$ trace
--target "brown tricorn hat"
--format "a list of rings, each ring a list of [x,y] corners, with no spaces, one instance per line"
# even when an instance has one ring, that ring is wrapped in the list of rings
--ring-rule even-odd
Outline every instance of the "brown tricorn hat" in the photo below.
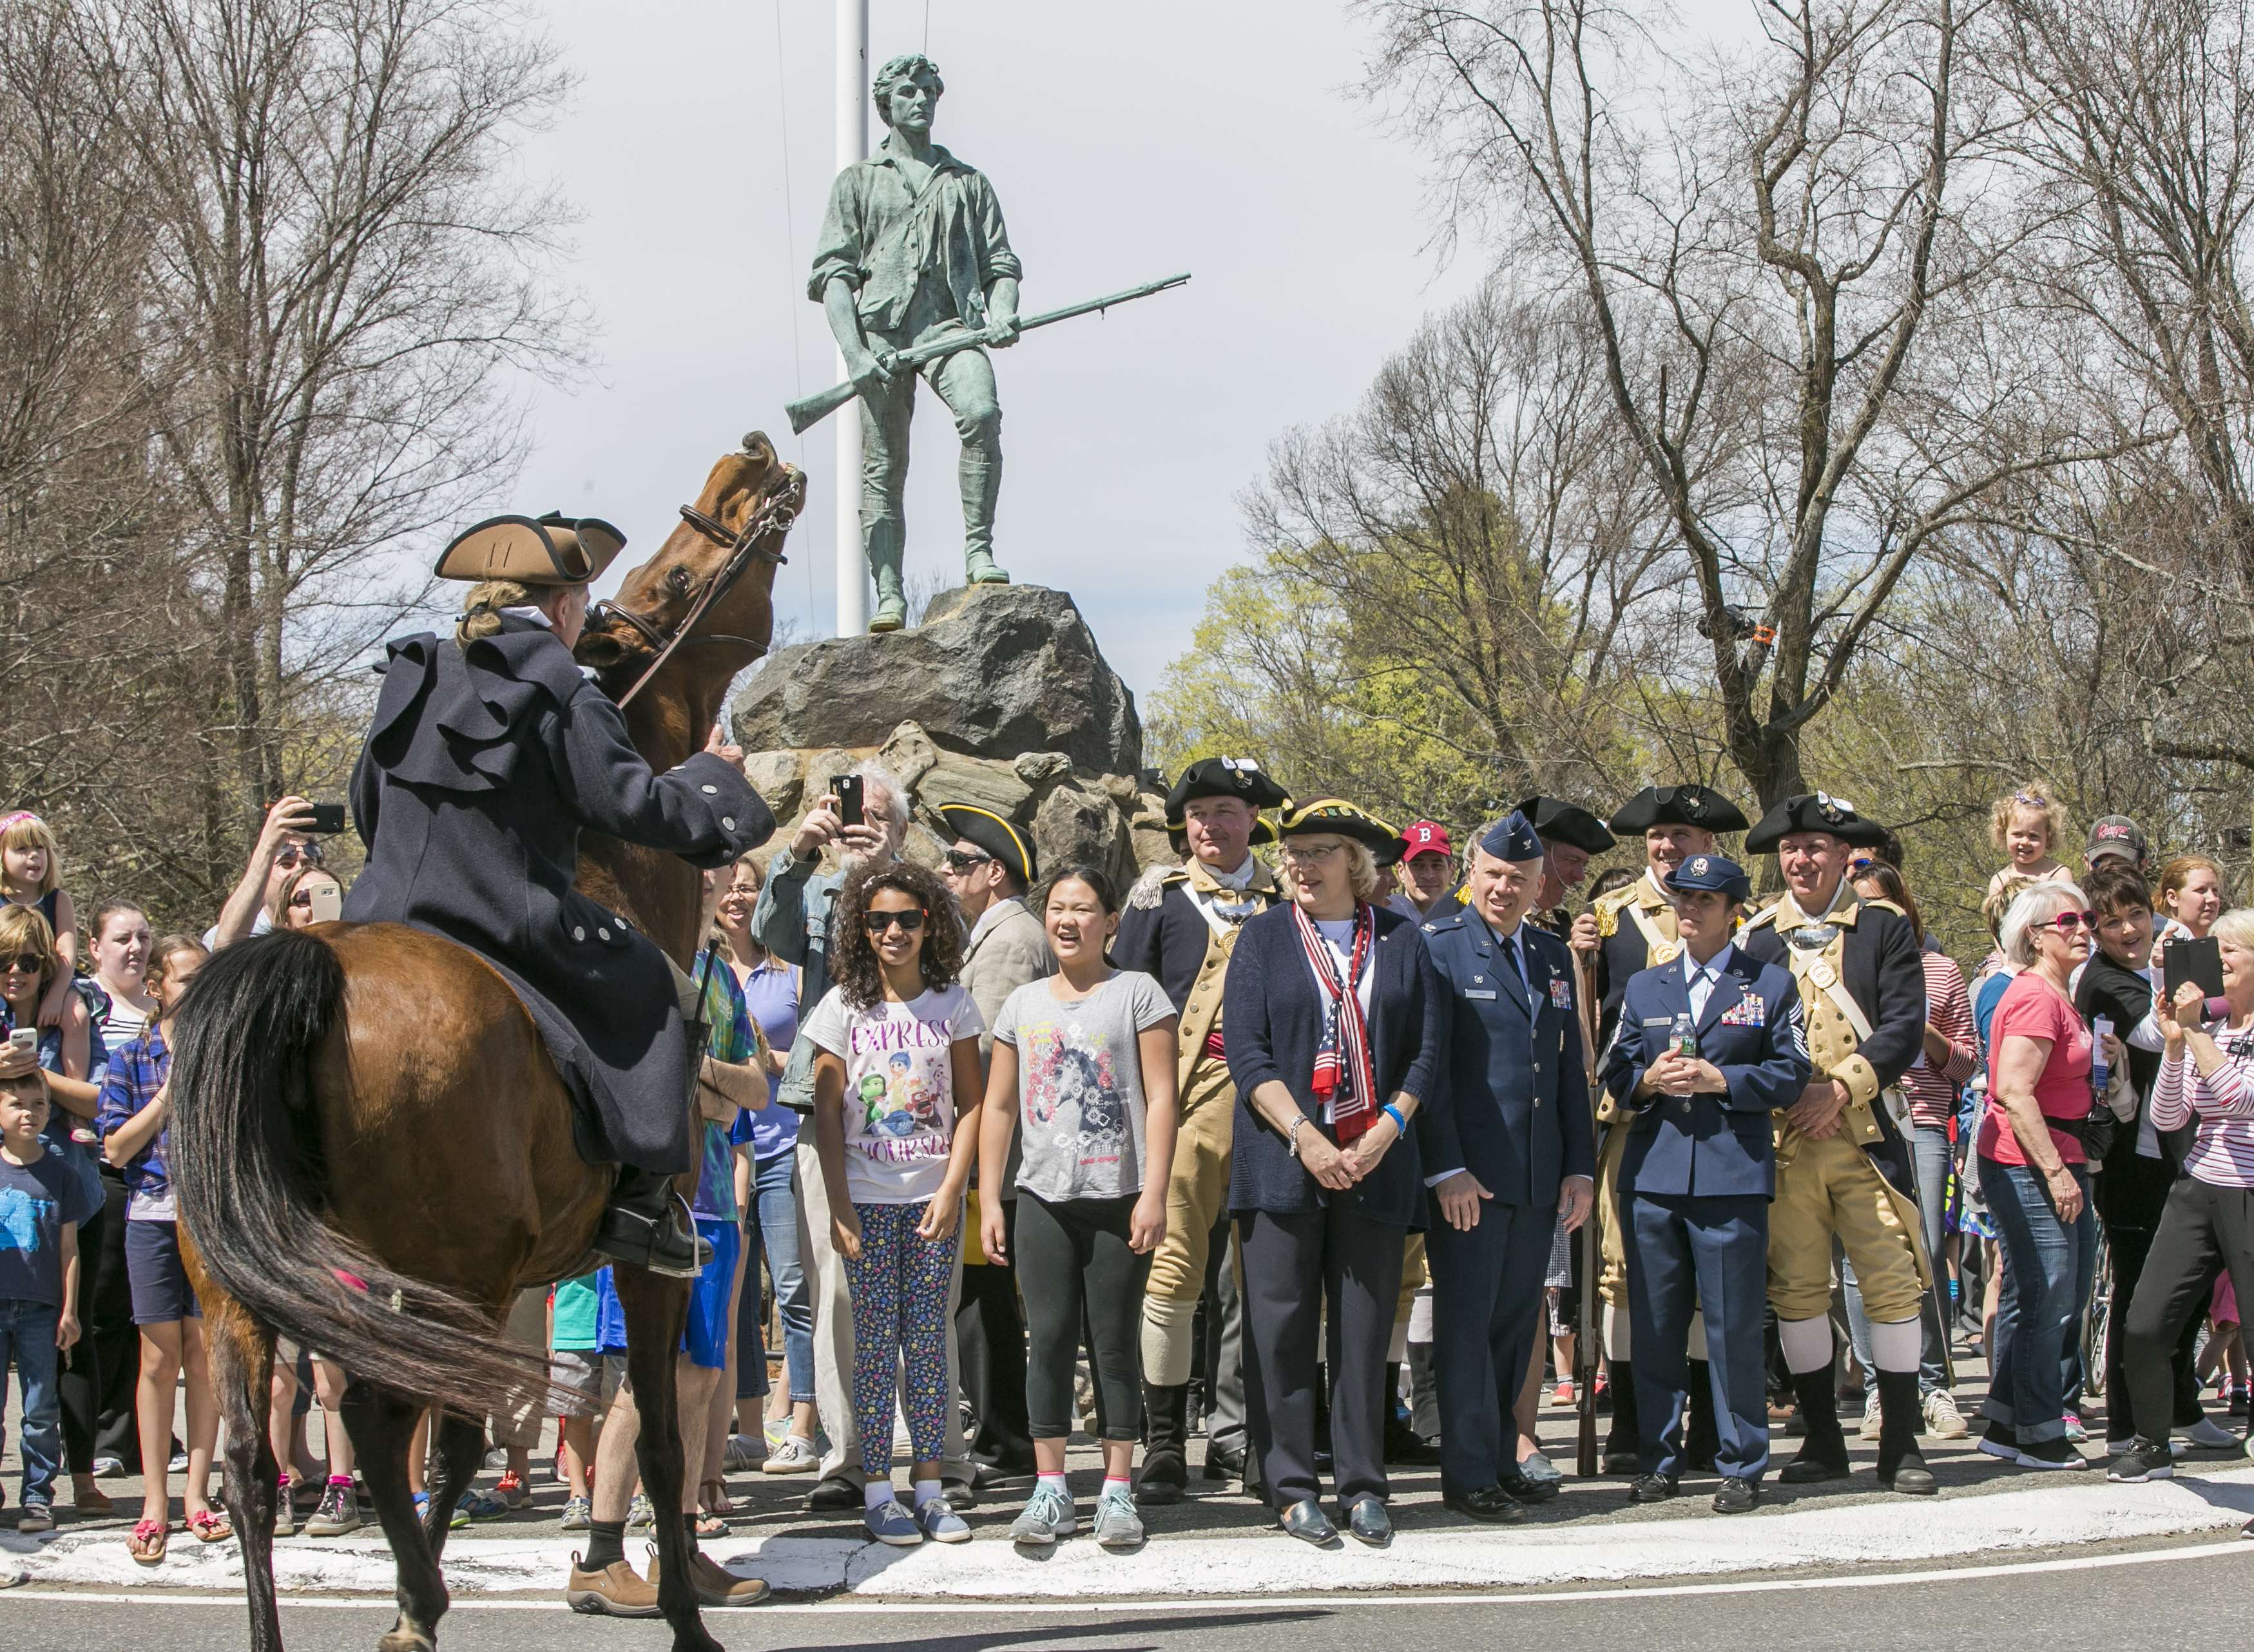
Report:
[[[625,536],[612,524],[593,517],[569,520],[552,511],[538,518],[513,514],[485,520],[465,530],[448,545],[433,570],[438,578],[473,582],[507,580],[530,586],[580,585],[598,578],[626,544]]]

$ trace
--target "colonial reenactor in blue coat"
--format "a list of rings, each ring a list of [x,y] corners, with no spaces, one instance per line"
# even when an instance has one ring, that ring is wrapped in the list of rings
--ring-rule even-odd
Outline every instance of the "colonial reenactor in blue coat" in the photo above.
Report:
[[[1895,1493],[1932,1495],[1938,1488],[1915,1444],[1924,1419],[1917,1376],[1932,1272],[1922,1236],[1900,1074],[1922,1056],[1928,1012],[1919,945],[1907,915],[1887,902],[1859,899],[1848,875],[1852,850],[1882,845],[1885,830],[1823,792],[1785,798],[1746,837],[1747,852],[1777,852],[1787,892],[1747,924],[1740,944],[1752,954],[1792,972],[1804,1008],[1814,1074],[1802,1094],[1775,1121],[1778,1191],[1770,1226],[1769,1296],[1806,1432],[1802,1449],[1779,1477],[1789,1484],[1844,1478],[1851,1467],[1836,1409],[1836,1354],[1830,1317],[1834,1237],[1844,1247],[1870,1318],[1881,1414],[1879,1480]]]
[[[668,1273],[693,1276],[708,1253],[671,1191],[671,1177],[693,1168],[688,1046],[673,967],[655,943],[572,886],[583,829],[678,855],[703,869],[724,866],[773,834],[774,817],[741,774],[741,757],[718,742],[664,774],[654,774],[630,742],[620,711],[578,668],[570,652],[585,619],[588,587],[626,542],[606,522],[550,516],[496,518],[465,531],[439,559],[438,577],[477,581],[453,639],[423,633],[390,641],[374,718],[351,784],[355,823],[368,856],[342,911],[347,921],[401,921],[450,938],[488,960],[525,1002],[574,1097],[576,1144],[589,1162],[618,1164],[619,1180],[594,1247],[609,1256]]]
[[[1741,811],[1723,794],[1702,785],[1644,788],[1619,809],[1608,822],[1611,831],[1642,843],[1646,865],[1638,879],[1594,902],[1597,934],[1595,972],[1599,1001],[1597,1048],[1609,1048],[1628,982],[1645,969],[1673,961],[1680,954],[1673,906],[1664,880],[1690,857],[1714,854],[1717,833],[1742,830],[1749,824]],[[1599,1214],[1601,1270],[1599,1290],[1605,1306],[1606,1343],[1611,1363],[1614,1421],[1604,1454],[1606,1473],[1633,1470],[1639,1436],[1626,1278],[1629,1250],[1617,1199],[1618,1166],[1626,1143],[1613,1099],[1600,1093],[1597,1104],[1600,1135]],[[1712,1420],[1705,1412],[1700,1358],[1693,1361],[1692,1460],[1703,1466],[1712,1446]],[[1693,1344],[1703,1344],[1703,1326],[1693,1320]]]
[[[1148,872],[1130,888],[1111,949],[1114,964],[1156,977],[1179,1015],[1177,1087],[1181,1109],[1167,1196],[1167,1228],[1152,1257],[1144,1298],[1142,1340],[1147,1441],[1138,1495],[1144,1503],[1178,1502],[1186,1493],[1188,1392],[1195,1311],[1217,1274],[1216,1228],[1226,1234],[1236,1095],[1223,1048],[1222,1003],[1228,963],[1243,925],[1281,899],[1274,876],[1250,848],[1273,839],[1273,828],[1260,813],[1288,803],[1288,794],[1251,759],[1208,758],[1188,765],[1167,799],[1167,827],[1177,850],[1188,851],[1182,865]],[[1206,1467],[1209,1477],[1242,1457],[1209,1442]]]
[[[1424,926],[1447,1012],[1432,1096],[1419,1128],[1429,1199],[1425,1252],[1432,1277],[1442,1491],[1448,1508],[1489,1524],[1518,1518],[1517,1503],[1557,1496],[1555,1481],[1531,1480],[1520,1470],[1512,1410],[1542,1328],[1544,1278],[1558,1216],[1577,1228],[1593,1206],[1594,1144],[1571,954],[1558,939],[1527,920],[1544,881],[1544,845],[1524,815],[1516,810],[1474,846],[1466,886],[1469,901]]]
[[[1769,1115],[1797,1098],[1810,1073],[1799,998],[1790,974],[1733,946],[1730,933],[1751,885],[1738,864],[1718,855],[1691,855],[1672,872],[1665,886],[1676,908],[1678,956],[1629,978],[1602,1074],[1604,1090],[1629,1117],[1620,1175],[1621,1208],[1633,1244],[1628,1278],[1641,1437],[1635,1502],[1671,1499],[1687,1463],[1685,1416],[1692,1373],[1685,1348],[1694,1302],[1704,1305],[1710,1388],[1717,1418],[1716,1466],[1725,1478],[1712,1506],[1724,1514],[1752,1509],[1768,1456],[1763,1351],[1769,1203],[1774,1184]]]

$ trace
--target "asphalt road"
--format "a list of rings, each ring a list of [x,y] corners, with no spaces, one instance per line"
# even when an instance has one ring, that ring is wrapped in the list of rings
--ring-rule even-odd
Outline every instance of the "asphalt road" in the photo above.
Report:
[[[1548,1648],[1626,1646],[1740,1652],[1748,1648],[1923,1649],[1957,1643],[2097,1649],[2243,1644],[2249,1591],[2254,1591],[2254,1543],[2209,1539],[2101,1555],[2080,1554],[1950,1570],[1466,1598],[1390,1597],[1382,1600],[1222,1606],[1135,1605],[1073,1611],[979,1606],[874,1606],[835,1603],[709,1614],[707,1622],[732,1652],[1396,1652],[1401,1648],[1473,1647],[1496,1641]],[[245,1644],[240,1601],[120,1600],[28,1592],[0,1596],[0,1644],[16,1652],[96,1652],[127,1647],[217,1652]],[[474,1652],[657,1652],[670,1643],[662,1623],[577,1618],[550,1601],[466,1603],[442,1625],[441,1647]],[[392,1620],[388,1605],[285,1606],[284,1632],[296,1652],[366,1652]]]

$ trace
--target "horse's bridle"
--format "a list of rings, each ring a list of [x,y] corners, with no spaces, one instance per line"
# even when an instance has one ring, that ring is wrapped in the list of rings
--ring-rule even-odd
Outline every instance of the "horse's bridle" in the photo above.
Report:
[[[680,623],[667,634],[632,612],[607,600],[596,604],[589,615],[592,624],[620,620],[641,635],[656,651],[654,657],[617,702],[621,708],[628,704],[675,651],[685,643],[732,642],[746,646],[757,654],[766,654],[766,645],[747,638],[718,634],[690,638],[688,634],[705,611],[733,588],[755,556],[780,566],[788,559],[779,549],[769,549],[758,542],[771,533],[787,533],[795,520],[796,509],[787,491],[769,499],[753,512],[740,533],[731,531],[723,522],[688,504],[679,507],[682,520],[710,540],[730,547],[729,558],[709,580]]]

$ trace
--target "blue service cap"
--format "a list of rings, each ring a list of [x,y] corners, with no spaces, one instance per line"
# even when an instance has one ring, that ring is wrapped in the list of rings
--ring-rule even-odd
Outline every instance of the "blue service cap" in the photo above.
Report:
[[[1667,888],[1676,892],[1719,892],[1740,902],[1749,899],[1752,892],[1749,877],[1737,863],[1719,855],[1708,854],[1688,857],[1665,881]]]
[[[1508,862],[1525,862],[1542,858],[1545,851],[1542,840],[1523,812],[1516,809],[1486,832],[1479,845],[1488,855]]]

